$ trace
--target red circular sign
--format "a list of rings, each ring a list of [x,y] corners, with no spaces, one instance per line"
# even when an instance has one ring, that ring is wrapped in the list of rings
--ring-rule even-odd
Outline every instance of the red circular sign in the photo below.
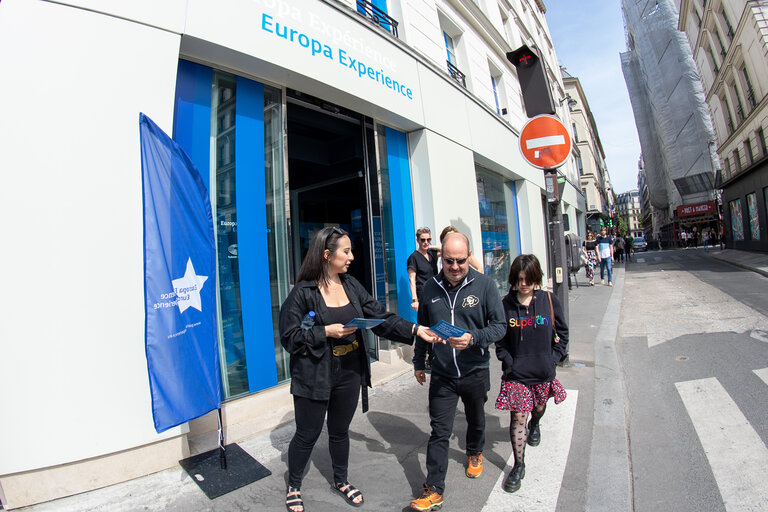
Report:
[[[520,136],[520,148],[523,156],[531,165],[543,169],[555,168],[563,164],[570,155],[572,146],[570,135],[565,126],[556,117],[549,115],[540,115],[529,120],[524,126]]]

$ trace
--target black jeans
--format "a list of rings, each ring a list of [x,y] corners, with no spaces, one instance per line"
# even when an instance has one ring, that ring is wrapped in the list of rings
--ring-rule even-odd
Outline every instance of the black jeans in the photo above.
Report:
[[[323,422],[327,414],[327,423],[329,439],[329,448],[334,474],[334,482],[342,482],[347,480],[347,473],[349,453],[349,426],[357,408],[361,385],[362,373],[361,348],[341,357],[332,356],[332,386],[329,400],[314,400],[304,397],[294,396],[294,403],[296,431],[290,443],[288,452],[289,486],[300,488],[304,472],[311,455],[312,450],[322,430]]]
[[[451,378],[432,375],[430,380],[429,397],[429,408],[432,430],[427,449],[427,484],[443,495],[448,462],[449,444],[459,397],[463,401],[467,422],[466,445],[467,456],[482,453],[485,440],[485,419],[484,406],[490,386],[489,368],[482,368],[460,378]]]

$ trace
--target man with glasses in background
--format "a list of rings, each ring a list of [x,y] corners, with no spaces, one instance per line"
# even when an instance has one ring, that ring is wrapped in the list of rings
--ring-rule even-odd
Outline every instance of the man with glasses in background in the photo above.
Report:
[[[420,511],[439,509],[442,505],[449,455],[449,444],[459,398],[463,401],[467,421],[466,450],[468,461],[465,475],[471,479],[482,475],[483,465],[482,453],[485,440],[485,419],[484,406],[490,386],[490,346],[503,337],[506,331],[505,313],[496,285],[490,278],[471,268],[468,262],[471,252],[468,239],[464,234],[453,232],[446,235],[441,248],[442,271],[425,283],[417,317],[419,324],[430,327],[444,321],[466,331],[460,336],[447,338],[433,346],[431,375],[429,389],[429,410],[432,430],[427,449],[427,478],[421,497],[410,502],[410,509]],[[413,359],[415,379],[422,385],[426,380],[425,365],[426,343],[416,339]]]

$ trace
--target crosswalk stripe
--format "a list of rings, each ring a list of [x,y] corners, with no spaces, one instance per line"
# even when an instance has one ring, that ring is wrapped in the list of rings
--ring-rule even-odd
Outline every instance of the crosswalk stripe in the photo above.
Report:
[[[636,258],[636,263],[645,263],[645,258]]]
[[[578,396],[578,390],[567,390],[567,397],[565,401],[557,405],[550,401],[541,423],[541,444],[536,447],[527,446],[525,454],[526,472],[521,489],[513,494],[505,492],[502,487],[503,481],[514,464],[514,455],[511,455],[507,463],[507,467],[497,480],[481,512],[513,512],[517,511],[536,512],[551,512],[555,510],[570,448]]]
[[[728,512],[757,511],[768,510],[768,485],[763,474],[768,464],[768,449],[737,406],[716,378],[704,378],[675,384],[690,417],[709,462],[722,497],[725,508]]]
[[[752,371],[762,380],[767,384],[768,384],[768,368],[764,368],[762,369],[758,369]]]

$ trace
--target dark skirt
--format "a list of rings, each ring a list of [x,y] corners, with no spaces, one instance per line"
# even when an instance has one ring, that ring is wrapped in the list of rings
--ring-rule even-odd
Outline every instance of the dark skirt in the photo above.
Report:
[[[557,378],[551,381],[531,386],[514,381],[506,381],[502,380],[500,392],[497,398],[495,405],[496,409],[530,413],[535,407],[545,404],[549,398],[554,398],[555,404],[561,403],[566,397],[566,392]]]

